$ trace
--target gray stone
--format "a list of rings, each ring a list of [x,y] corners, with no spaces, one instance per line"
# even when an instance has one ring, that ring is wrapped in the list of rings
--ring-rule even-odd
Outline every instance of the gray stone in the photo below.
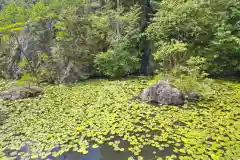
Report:
[[[142,100],[148,102],[156,103],[164,105],[180,105],[184,104],[184,96],[181,91],[176,88],[171,87],[169,83],[165,81],[161,80],[158,83],[153,85],[148,88],[143,90],[139,95],[140,100]]]
[[[7,100],[16,100],[28,98],[36,97],[42,94],[43,94],[43,90],[40,88],[36,86],[32,86],[29,88],[30,87],[25,87],[19,86],[21,87],[16,87],[9,90],[8,91],[0,92],[0,99]]]
[[[190,92],[185,95],[185,99],[188,101],[196,101],[200,99],[201,98],[199,94],[195,92]]]
[[[63,72],[62,76],[60,78],[60,83],[75,83],[79,80],[78,75],[78,69],[74,64],[70,62],[67,66]]]
[[[89,76],[90,75],[86,73],[90,72],[88,70],[89,67],[81,64],[77,64],[72,62],[70,62],[66,65],[63,61],[61,64],[60,62],[57,71],[56,69],[57,75],[55,82],[56,83],[75,83],[81,80],[84,80],[88,78]]]

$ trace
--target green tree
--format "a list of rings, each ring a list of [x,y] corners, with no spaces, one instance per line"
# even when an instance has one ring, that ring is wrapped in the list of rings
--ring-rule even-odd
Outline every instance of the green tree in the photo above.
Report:
[[[187,59],[192,56],[201,56],[206,58],[208,63],[208,72],[218,72],[239,71],[240,61],[240,38],[239,34],[240,32],[239,28],[240,4],[239,0],[226,0],[198,1],[186,0],[188,1],[179,0],[175,1],[167,0],[163,0],[160,5],[160,8],[154,19],[154,21],[148,29],[149,36],[154,44],[153,51],[157,54],[165,51],[167,45],[171,45],[173,41],[179,41],[187,45],[187,52],[186,50]],[[175,52],[171,53],[175,55]]]
[[[83,2],[76,7],[71,5],[62,9],[58,21],[55,26],[57,30],[56,36],[57,35],[54,47],[54,52],[58,59],[63,59],[67,64],[71,62],[83,69],[83,72],[88,71],[95,73],[109,76],[126,75],[138,69],[139,54],[137,52],[136,45],[137,47],[139,33],[138,24],[139,11],[138,7],[134,7],[130,10],[125,10],[120,0],[116,9],[112,3],[99,3],[100,8],[92,7],[94,2]],[[95,70],[91,69],[94,65]],[[112,66],[116,69],[111,70]],[[120,61],[123,63],[118,63]]]
[[[17,3],[13,3],[11,4],[0,13],[1,26],[0,30],[1,36],[1,42],[9,45],[9,48],[15,47],[15,52],[19,52],[17,53],[20,58],[21,54],[26,59],[28,68],[30,69],[30,73],[38,80],[39,79],[36,71],[33,65],[33,63],[32,59],[29,59],[22,47],[21,44],[19,37],[24,31],[24,26],[25,28],[26,24],[31,24],[43,21],[44,20],[52,18],[55,15],[50,12],[49,11],[49,7],[45,6],[45,4],[41,2],[39,2],[35,4],[30,8],[25,8],[22,6],[17,5]]]

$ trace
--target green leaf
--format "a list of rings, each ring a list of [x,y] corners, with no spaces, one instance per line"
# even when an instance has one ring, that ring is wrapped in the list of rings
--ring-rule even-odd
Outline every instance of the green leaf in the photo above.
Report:
[[[19,64],[19,66],[22,70],[28,62],[26,58],[25,56]]]

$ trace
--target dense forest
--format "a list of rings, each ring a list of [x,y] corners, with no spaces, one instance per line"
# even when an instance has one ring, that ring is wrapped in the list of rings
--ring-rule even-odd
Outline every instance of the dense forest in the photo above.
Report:
[[[0,0],[0,92],[0,139],[0,159],[39,160],[52,159],[61,160],[61,156],[66,160],[108,160],[117,159],[142,160],[163,159],[170,160],[174,159],[187,160],[196,159],[211,160],[238,160],[240,156],[240,132],[239,128],[240,104],[240,0],[235,0]],[[101,152],[101,158],[88,158],[83,156],[95,155],[95,152]],[[69,158],[73,153],[79,153],[79,157]]]

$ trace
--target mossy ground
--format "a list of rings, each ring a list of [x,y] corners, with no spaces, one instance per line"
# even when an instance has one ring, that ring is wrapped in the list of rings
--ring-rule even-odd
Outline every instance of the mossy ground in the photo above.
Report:
[[[166,157],[157,158],[187,160],[193,159],[214,160],[221,159],[225,160],[230,159],[237,160],[240,156],[240,83],[228,81],[214,81],[211,87],[215,92],[209,95],[199,102],[185,105],[181,107],[171,106],[153,106],[133,99],[141,90],[149,85],[149,80],[143,79],[133,79],[120,81],[94,80],[81,83],[69,86],[63,85],[51,85],[45,86],[45,94],[41,97],[34,99],[30,99],[15,101],[0,101],[0,110],[2,118],[0,125],[0,150],[11,149],[19,149],[27,141],[33,141],[36,143],[31,144],[31,158],[37,157],[36,153],[39,152],[41,157],[45,157],[50,154],[56,156],[72,149],[84,154],[88,154],[88,148],[91,147],[95,148],[102,144],[108,144],[114,147],[117,152],[123,152],[129,149],[137,160],[144,157],[142,150],[147,146],[153,146],[158,152],[169,148],[172,154]],[[61,151],[54,153],[50,152],[56,143],[61,146]],[[129,144],[129,148],[122,148],[119,140],[125,141]],[[1,81],[1,90],[5,89],[7,84]],[[29,159],[29,155],[21,153],[17,153],[22,155],[25,159]]]

